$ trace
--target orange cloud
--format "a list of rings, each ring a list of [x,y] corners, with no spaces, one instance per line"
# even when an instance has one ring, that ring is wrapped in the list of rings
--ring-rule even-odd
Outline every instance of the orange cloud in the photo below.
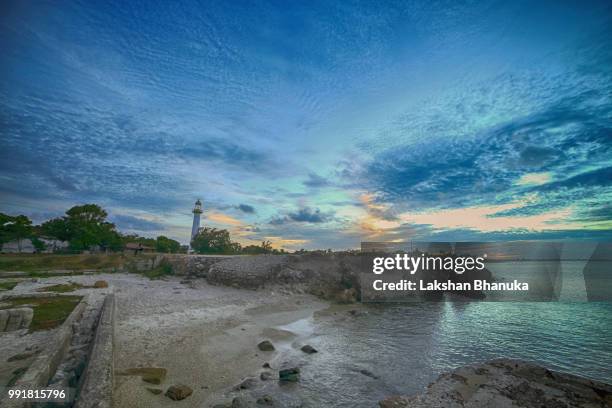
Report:
[[[430,225],[435,229],[470,229],[485,232],[494,232],[518,230],[527,230],[538,231],[562,229],[574,229],[582,227],[578,223],[566,221],[572,215],[572,208],[568,207],[564,209],[541,214],[524,216],[493,216],[497,213],[508,210],[520,208],[527,203],[523,201],[503,205],[491,206],[482,206],[453,209],[446,209],[414,213],[409,212],[401,214],[400,219],[406,223]]]
[[[214,213],[211,213],[207,214],[206,219],[220,224],[236,226],[240,226],[244,224],[243,222],[237,219],[226,214],[213,212]]]

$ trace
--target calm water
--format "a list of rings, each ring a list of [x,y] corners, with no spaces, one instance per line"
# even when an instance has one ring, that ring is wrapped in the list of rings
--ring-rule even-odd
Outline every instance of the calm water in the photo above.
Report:
[[[408,394],[420,392],[442,372],[462,365],[500,357],[509,357],[535,361],[554,369],[612,383],[612,303],[562,302],[456,302],[367,306],[367,314],[356,316],[340,313],[338,319],[312,319],[295,324],[290,330],[310,332],[307,342],[321,351],[317,354],[306,356],[299,352],[283,357],[302,363],[302,380],[299,385],[287,388],[288,393],[297,394],[311,406],[342,407],[375,407],[380,399],[391,394]],[[565,288],[572,288],[571,298],[576,298],[580,285],[564,276]],[[380,377],[376,380],[358,372],[363,368]]]

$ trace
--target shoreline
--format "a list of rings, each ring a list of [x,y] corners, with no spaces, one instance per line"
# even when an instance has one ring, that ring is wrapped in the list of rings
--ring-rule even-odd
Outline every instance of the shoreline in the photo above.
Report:
[[[117,280],[117,275],[110,275],[105,278],[116,287],[117,304],[116,371],[121,372],[136,367],[158,367],[167,369],[167,375],[161,386],[147,384],[137,376],[117,375],[114,406],[147,407],[166,407],[171,401],[162,395],[155,395],[146,388],[164,389],[173,384],[183,384],[193,389],[193,393],[188,399],[187,406],[206,406],[231,401],[232,389],[244,379],[258,375],[263,363],[275,361],[298,335],[281,327],[312,317],[315,312],[329,308],[329,303],[311,296],[282,293],[272,290],[254,291],[214,286],[198,281],[194,288],[187,288],[176,279],[161,281],[149,281],[127,276]],[[279,347],[273,352],[260,351],[256,346],[262,340],[269,340]]]

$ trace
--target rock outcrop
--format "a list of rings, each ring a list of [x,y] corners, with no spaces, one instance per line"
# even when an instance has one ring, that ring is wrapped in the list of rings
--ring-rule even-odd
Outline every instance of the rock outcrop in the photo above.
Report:
[[[421,408],[436,406],[452,408],[521,407],[569,407],[576,408],[599,407],[603,408],[612,406],[612,385],[602,383],[567,374],[555,372],[534,364],[518,360],[498,359],[482,364],[462,367],[441,375],[435,382],[429,385],[425,393],[414,396],[392,396],[380,401],[379,406],[383,408],[400,408],[404,407]]]
[[[174,385],[168,388],[165,394],[167,397],[173,400],[178,401],[182,400],[186,398],[192,394],[193,390],[189,387],[185,385],[179,385]]]

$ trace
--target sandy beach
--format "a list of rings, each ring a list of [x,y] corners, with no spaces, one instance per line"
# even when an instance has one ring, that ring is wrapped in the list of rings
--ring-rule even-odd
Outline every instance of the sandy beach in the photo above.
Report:
[[[172,403],[178,406],[208,406],[231,400],[231,396],[224,396],[246,376],[256,376],[265,362],[273,361],[277,352],[263,352],[257,349],[258,342],[269,339],[280,349],[289,347],[298,334],[278,328],[309,317],[316,311],[324,309],[329,305],[309,295],[296,295],[267,290],[263,292],[212,286],[202,282],[188,286],[175,279],[152,281],[136,275],[103,275],[98,278],[108,280],[117,295],[116,356],[116,371],[120,373],[126,369],[140,367],[159,367],[167,369],[166,379],[159,387],[143,382],[139,376],[117,375],[115,390],[115,407],[166,407],[170,401],[166,398],[152,393],[146,388],[166,388],[173,384],[184,384],[195,390],[188,399]]]

